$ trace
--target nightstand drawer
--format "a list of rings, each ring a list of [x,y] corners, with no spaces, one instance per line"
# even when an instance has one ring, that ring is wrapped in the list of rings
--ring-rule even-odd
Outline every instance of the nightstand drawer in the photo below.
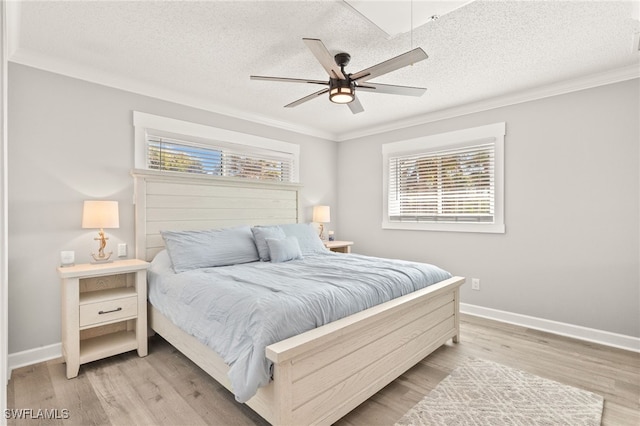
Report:
[[[134,317],[137,315],[137,295],[131,297],[121,298],[117,299],[86,304],[80,306],[80,327],[84,327],[101,323],[106,322],[116,321],[123,318]]]

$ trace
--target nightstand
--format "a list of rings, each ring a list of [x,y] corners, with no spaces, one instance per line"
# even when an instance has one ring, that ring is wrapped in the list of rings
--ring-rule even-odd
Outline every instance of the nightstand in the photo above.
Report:
[[[332,251],[342,253],[350,253],[351,251],[351,247],[354,243],[351,241],[323,241],[324,245]]]
[[[79,365],[128,351],[137,350],[139,356],[146,356],[148,352],[147,343],[146,274],[149,263],[138,259],[129,259],[101,264],[82,264],[69,267],[58,267],[58,273],[62,281],[62,337],[63,355],[67,365],[66,378],[72,378],[78,375]]]

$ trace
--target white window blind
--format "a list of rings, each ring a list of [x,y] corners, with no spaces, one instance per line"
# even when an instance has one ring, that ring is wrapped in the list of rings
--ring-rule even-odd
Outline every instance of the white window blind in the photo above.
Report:
[[[456,130],[451,132],[429,135],[382,145],[383,185],[383,229],[504,233],[504,139],[507,123],[501,122],[478,127]]]
[[[294,159],[292,154],[285,153],[252,147],[236,146],[232,144],[208,145],[202,145],[189,141],[185,141],[151,135],[147,135],[147,168],[157,170],[202,174],[249,179],[288,182],[293,181],[293,173]]]
[[[153,170],[266,181],[294,183],[298,181],[300,145],[296,144],[211,126],[134,111],[133,120],[135,134],[134,143],[134,163],[136,168]]]
[[[389,156],[388,209],[389,220],[399,222],[494,222],[495,202],[495,146],[494,142],[428,152],[420,152],[407,155]]]

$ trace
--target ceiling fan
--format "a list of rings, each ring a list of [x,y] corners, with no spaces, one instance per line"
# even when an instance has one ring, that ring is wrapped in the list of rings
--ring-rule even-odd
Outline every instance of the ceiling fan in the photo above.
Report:
[[[353,74],[345,72],[344,67],[350,62],[350,55],[346,53],[338,53],[333,57],[320,39],[303,38],[304,42],[329,75],[329,81],[260,76],[249,76],[253,80],[303,83],[328,86],[328,87],[290,103],[284,107],[294,107],[325,94],[329,93],[330,100],[335,103],[347,104],[354,115],[365,110],[356,96],[356,91],[413,96],[421,96],[427,88],[392,85],[369,82],[369,80],[428,58],[424,50],[419,47],[393,58]]]

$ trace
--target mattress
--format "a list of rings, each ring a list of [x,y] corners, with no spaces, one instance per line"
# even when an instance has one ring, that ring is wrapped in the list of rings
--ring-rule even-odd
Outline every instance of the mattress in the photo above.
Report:
[[[259,387],[267,385],[271,377],[271,364],[265,355],[265,348],[269,345],[449,278],[451,274],[434,265],[399,260],[385,259],[353,254],[321,253],[284,263],[256,262],[227,266],[197,269],[179,273],[174,272],[168,255],[164,250],[156,256],[150,267],[148,296],[150,303],[177,326],[217,352],[230,368],[228,374],[237,401],[245,402],[254,395]]]

